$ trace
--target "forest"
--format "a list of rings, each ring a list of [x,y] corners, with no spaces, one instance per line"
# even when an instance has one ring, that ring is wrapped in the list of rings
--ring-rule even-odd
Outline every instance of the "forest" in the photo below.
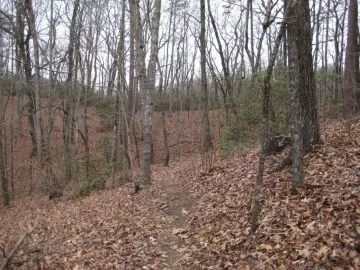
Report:
[[[105,0],[1,0],[0,8],[0,269],[335,269],[360,269],[360,84],[360,38],[357,0]]]

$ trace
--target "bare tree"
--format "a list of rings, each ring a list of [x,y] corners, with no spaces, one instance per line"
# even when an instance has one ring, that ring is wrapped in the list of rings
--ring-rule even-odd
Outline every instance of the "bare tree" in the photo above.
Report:
[[[344,4],[344,8],[343,12],[339,14],[336,8],[340,5],[340,1],[333,0],[333,7],[331,11],[334,15],[335,24],[334,37],[334,49],[335,53],[334,58],[334,70],[333,72],[335,76],[334,83],[334,99],[336,104],[338,103],[339,99],[340,90],[342,73],[343,51],[344,37],[344,33],[345,29],[344,28],[345,16],[347,8],[346,4],[346,0]]]
[[[223,74],[225,82],[225,86],[226,88],[224,91],[225,95],[224,96],[224,100],[226,111],[227,113],[227,108],[228,108],[226,103],[227,101],[227,97],[233,98],[233,91],[231,82],[230,78],[230,74],[229,67],[226,63],[225,56],[223,50],[222,45],[217,27],[214,16],[213,16],[210,5],[210,0],[207,1],[208,5],[208,11],[211,23],[214,30],[215,35],[218,48],[218,52],[221,60],[222,70],[223,68]],[[232,103],[232,108],[235,116],[237,116],[236,107]]]

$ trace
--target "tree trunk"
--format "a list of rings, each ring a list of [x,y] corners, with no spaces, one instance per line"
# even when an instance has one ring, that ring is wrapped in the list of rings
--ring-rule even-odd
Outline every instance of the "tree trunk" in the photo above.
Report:
[[[120,115],[121,117],[120,110],[120,96],[121,88],[124,79],[122,75],[124,60],[124,51],[125,29],[125,11],[126,5],[123,1],[122,8],[121,23],[120,34],[117,51],[118,67],[117,80],[116,99],[115,103],[114,124],[114,136],[113,140],[112,161],[112,179],[111,184],[113,189],[114,187],[115,178],[117,159],[117,154],[119,138],[119,129]]]
[[[234,103],[233,97],[234,98],[233,94],[233,90],[230,78],[230,72],[228,66],[226,63],[224,54],[218,31],[216,24],[215,19],[211,11],[210,2],[210,0],[208,0],[208,11],[211,23],[213,27],[218,47],[218,51],[221,61],[225,83],[225,87],[226,87],[225,91],[224,104],[226,108],[226,113],[228,108],[227,99],[230,98],[230,105],[234,116],[237,120],[238,122],[237,116],[238,118],[237,108],[236,104],[232,104]]]
[[[36,28],[35,17],[32,5],[32,0],[26,0],[25,3],[28,15],[30,31],[32,36],[33,41],[34,55],[34,61],[35,67],[34,65],[35,73],[34,75],[35,79],[35,110],[34,114],[35,118],[35,133],[36,141],[37,155],[39,162],[41,162],[42,142],[41,114],[40,95],[40,73],[39,50],[39,46],[37,33]]]
[[[37,153],[37,143],[35,131],[35,123],[34,116],[36,108],[35,105],[35,94],[32,87],[32,68],[30,50],[30,42],[31,34],[29,31],[25,37],[25,19],[24,17],[26,13],[25,7],[22,3],[16,2],[16,27],[14,27],[14,32],[16,40],[18,50],[21,60],[26,80],[26,90],[29,100],[25,106],[27,110],[28,116],[29,130],[32,143],[32,149],[31,156],[35,156]],[[21,121],[21,112],[18,120]],[[18,127],[20,128],[21,123]]]
[[[206,40],[205,38],[206,34],[206,30],[205,26],[206,22],[205,11],[205,0],[200,0],[201,24],[200,44],[201,60],[201,70],[202,100],[202,104],[203,114],[202,116],[204,132],[203,133],[203,152],[206,153],[212,149],[212,143],[210,127],[208,107],[208,88],[207,84],[206,65]]]
[[[293,179],[292,192],[296,194],[296,188],[304,185],[303,166],[303,158],[304,152],[310,151],[315,145],[320,143],[320,137],[318,125],[316,104],[315,91],[315,85],[313,67],[311,35],[309,0],[294,1],[289,8],[289,17],[293,18],[288,24],[289,72],[289,81],[291,100],[291,117],[292,149]]]
[[[358,111],[360,100],[360,93],[357,91],[360,85],[359,62],[359,47],[357,39],[358,39],[358,4],[357,0],[349,0],[348,17],[348,27],[347,44],[345,58],[344,81],[344,114],[345,118],[351,118],[352,114]]]
[[[64,154],[65,176],[67,181],[71,180],[73,175],[72,168],[72,151],[71,128],[71,124],[72,119],[71,112],[71,107],[72,97],[74,89],[73,84],[74,60],[74,56],[76,28],[76,21],[79,9],[80,4],[80,0],[74,0],[74,6],[71,20],[70,31],[69,43],[68,48],[68,69],[66,82],[67,86],[64,103]]]
[[[4,152],[3,145],[3,114],[2,116],[3,108],[3,89],[4,89],[2,85],[1,84],[1,78],[0,80],[0,175],[1,179],[2,191],[3,202],[4,206],[8,206],[10,201],[10,199],[8,187],[8,183],[6,178],[5,169],[5,164],[3,158],[3,150]]]
[[[156,63],[158,52],[159,26],[160,26],[161,0],[155,0],[154,4],[154,8],[151,27],[151,49],[149,62],[148,69],[148,74],[146,79],[145,98],[144,110],[143,129],[144,138],[143,151],[143,168],[141,181],[141,185],[144,186],[149,185],[151,180],[151,156],[152,134],[152,119],[153,105],[152,96],[154,93],[155,88],[156,70]]]
[[[315,39],[314,64],[314,71],[316,74],[317,70],[318,60],[319,50],[319,46],[320,28],[321,24],[320,21],[320,17],[322,10],[322,0],[319,0],[319,4],[316,19],[316,24],[315,29],[316,27]]]
[[[134,100],[136,91],[135,80],[135,47],[136,25],[136,21],[137,23],[136,15],[137,17],[136,10],[136,1],[134,0],[129,0],[130,20],[130,37],[129,50],[130,54],[129,59],[129,83],[128,104],[127,108],[128,114],[127,119],[128,123],[131,123],[133,115],[132,114],[133,109],[135,105],[135,101]],[[127,147],[126,145],[125,143],[125,147]]]
[[[166,117],[165,108],[162,108],[161,114],[163,127],[164,146],[165,155],[164,166],[168,166],[170,157],[169,150],[168,140],[166,126]],[[160,64],[159,60],[157,57],[157,62],[159,70],[160,75],[159,84],[159,94],[160,102],[162,101],[163,95],[163,73]]]
[[[285,32],[285,28],[286,20],[288,15],[286,8],[284,18],[278,33],[273,50],[266,73],[263,84],[263,106],[262,110],[263,118],[263,134],[261,150],[259,160],[258,170],[257,177],[253,199],[252,210],[252,220],[251,229],[253,233],[258,227],[258,218],[260,210],[260,206],[261,192],[263,179],[264,167],[266,159],[267,154],[267,150],[269,142],[269,119],[270,105],[271,83],[271,78],[276,59],[281,43],[282,38]]]

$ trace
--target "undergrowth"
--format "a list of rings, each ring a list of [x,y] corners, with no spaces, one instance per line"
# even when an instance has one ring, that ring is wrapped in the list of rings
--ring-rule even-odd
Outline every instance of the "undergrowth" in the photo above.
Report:
[[[112,166],[113,165],[109,163],[102,166],[101,165],[101,170],[98,170],[102,161],[101,159],[93,159],[90,163],[90,170],[88,180],[82,184],[81,185],[75,195],[75,197],[82,197],[87,196],[93,192],[105,189],[106,187],[106,183],[107,179],[111,176]]]
[[[114,105],[110,99],[105,99],[96,104],[96,113],[100,118],[99,126],[97,127],[97,131],[100,132],[107,132],[113,130],[114,120],[113,116],[114,110]]]

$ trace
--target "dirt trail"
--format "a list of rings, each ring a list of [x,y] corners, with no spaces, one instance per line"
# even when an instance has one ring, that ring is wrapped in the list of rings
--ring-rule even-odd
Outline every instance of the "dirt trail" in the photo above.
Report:
[[[74,269],[126,269],[186,269],[180,265],[186,250],[186,228],[187,217],[196,201],[190,191],[193,179],[197,174],[200,167],[200,158],[194,155],[170,164],[170,166],[154,165],[152,173],[153,177],[153,185],[137,194],[133,195],[129,184],[113,190],[106,190],[92,194],[88,197],[57,202],[49,202],[40,197],[38,202],[34,199],[28,199],[15,201],[14,205],[8,209],[0,209],[0,216],[4,217],[0,222],[0,235],[6,236],[8,250],[10,250],[23,230],[34,220],[38,220],[38,227],[19,249],[12,261],[13,265],[16,269],[51,269],[55,268]]]
[[[183,252],[184,250],[188,249],[186,242],[187,237],[186,226],[188,216],[196,202],[194,195],[190,193],[192,178],[198,168],[199,164],[192,159],[191,161],[182,161],[182,162],[180,167],[166,168],[162,172],[166,174],[168,181],[164,182],[165,186],[162,186],[162,192],[161,196],[162,202],[160,209],[162,213],[162,218],[168,221],[168,228],[162,232],[160,242],[161,248],[166,255],[167,259],[166,261],[167,267],[164,269],[186,269],[181,265],[181,261],[186,259]]]
[[[179,262],[183,259],[183,255],[181,250],[185,248],[186,244],[182,238],[186,237],[186,231],[185,227],[187,220],[187,216],[190,211],[192,206],[195,202],[193,196],[185,190],[180,190],[177,192],[171,192],[171,191],[167,194],[168,206],[164,212],[164,214],[170,218],[170,229],[166,230],[161,243],[162,247],[167,256],[167,264],[169,265],[169,269],[185,269],[180,266]]]

